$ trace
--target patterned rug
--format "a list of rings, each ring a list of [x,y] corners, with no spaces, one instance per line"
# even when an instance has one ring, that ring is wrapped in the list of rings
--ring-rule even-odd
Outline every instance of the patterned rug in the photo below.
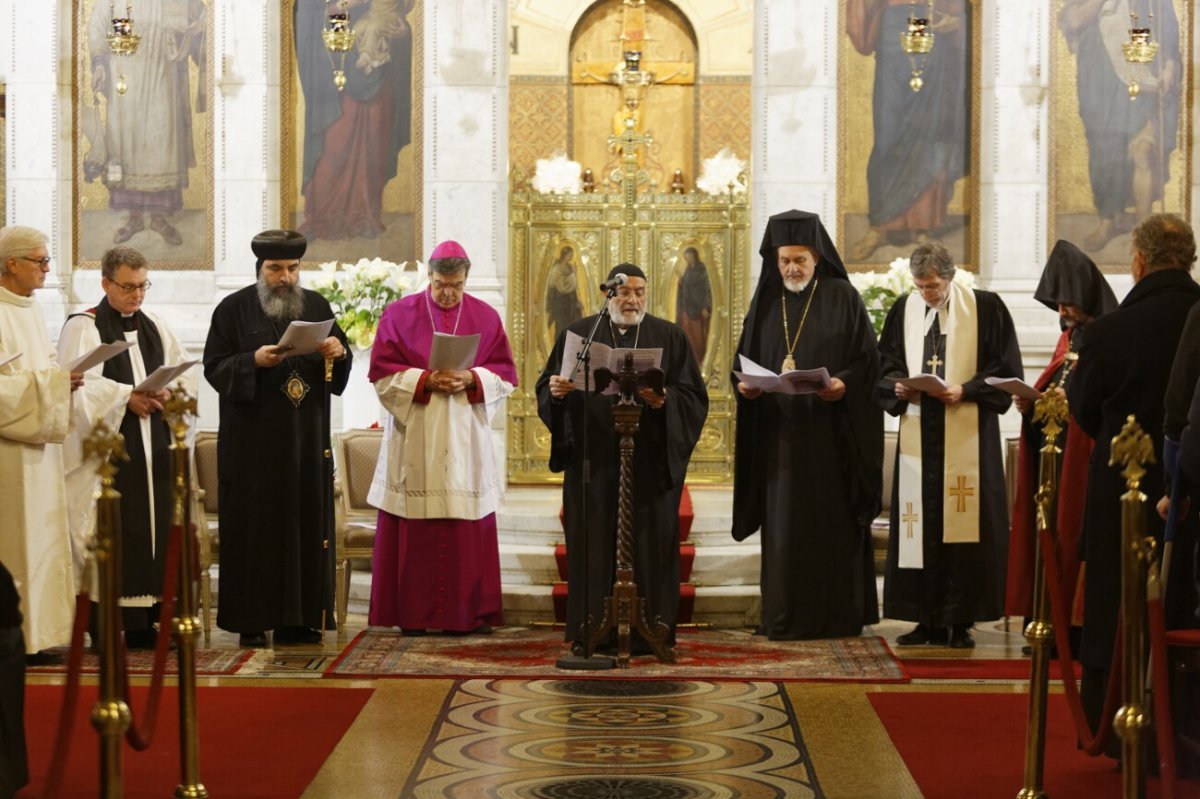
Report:
[[[555,659],[567,653],[560,629],[511,627],[502,628],[489,635],[458,637],[430,635],[404,638],[398,631],[369,629],[359,634],[325,672],[326,677],[558,678],[643,679],[905,682],[910,678],[881,638],[867,637],[810,641],[778,642],[737,630],[709,630],[679,634],[676,648],[677,664],[664,664],[650,656],[633,657],[630,668],[587,672],[558,670]]]
[[[229,675],[235,673],[253,655],[253,650],[243,649],[222,650],[197,648],[196,653],[196,673],[204,675]],[[129,674],[151,674],[153,667],[154,652],[150,650],[127,650],[127,666]],[[85,651],[82,664],[82,674],[99,673],[99,656]],[[27,672],[31,674],[66,674],[66,663],[50,666],[28,667]],[[176,674],[178,670],[178,662],[174,652],[169,652],[165,664],[165,674]],[[68,651],[65,646],[48,650],[66,656]]]
[[[458,684],[448,697],[401,795],[418,799],[474,799],[485,795],[513,799],[614,799],[621,796],[648,799],[754,799],[761,797],[820,799],[823,795],[788,697],[778,684],[767,682],[572,680],[470,680]]]

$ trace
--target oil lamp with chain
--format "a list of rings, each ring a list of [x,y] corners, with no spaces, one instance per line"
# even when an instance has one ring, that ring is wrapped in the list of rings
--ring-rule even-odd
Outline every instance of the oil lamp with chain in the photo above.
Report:
[[[1131,12],[1131,27],[1129,31],[1129,39],[1121,44],[1122,49],[1126,62],[1133,66],[1134,75],[1128,83],[1128,93],[1131,101],[1135,100],[1140,92],[1140,85],[1136,77],[1139,67],[1147,68],[1156,56],[1160,45],[1151,38],[1151,27],[1138,27],[1138,13]],[[1153,20],[1153,12],[1148,15],[1150,24]]]
[[[334,78],[334,83],[339,92],[343,91],[347,81],[344,69],[346,54],[355,44],[356,35],[350,26],[349,16],[343,2],[338,10],[328,13],[326,26],[322,31],[323,42],[328,53]],[[339,56],[338,65],[334,64],[334,53]],[[327,7],[330,0],[326,0]]]
[[[127,4],[125,17],[117,17],[110,2],[111,29],[106,38],[110,52],[115,55],[128,57],[136,53],[140,43],[141,36],[135,30],[131,4]],[[124,75],[119,72],[116,87],[118,95],[123,96],[127,90],[127,83]]]
[[[928,55],[933,48],[935,36],[931,24],[934,3],[930,0],[926,17],[917,17],[914,2],[905,29],[899,33],[901,48],[909,57],[912,73],[909,84],[912,91],[919,92],[924,84],[922,76],[924,71]]]

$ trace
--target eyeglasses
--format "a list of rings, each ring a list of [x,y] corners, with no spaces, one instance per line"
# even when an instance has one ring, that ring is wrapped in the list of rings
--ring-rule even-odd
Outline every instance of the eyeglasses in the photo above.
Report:
[[[37,258],[33,258],[25,256],[17,256],[21,259],[39,265],[39,267],[44,267],[50,264],[52,259],[49,257]]]
[[[122,290],[125,294],[133,294],[139,292],[145,293],[150,289],[152,284],[149,280],[143,283],[134,285],[115,283],[113,284]]]

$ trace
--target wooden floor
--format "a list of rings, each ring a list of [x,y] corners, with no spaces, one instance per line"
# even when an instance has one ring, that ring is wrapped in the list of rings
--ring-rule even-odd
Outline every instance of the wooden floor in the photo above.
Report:
[[[588,799],[592,797],[731,797],[916,797],[921,795],[866,698],[868,691],[914,691],[975,690],[1025,692],[1023,682],[919,681],[905,685],[743,682],[622,681],[629,691],[596,681],[563,680],[519,681],[416,679],[345,680],[320,678],[326,666],[365,625],[365,617],[352,615],[340,641],[333,636],[322,646],[260,650],[236,675],[200,678],[203,685],[373,687],[374,694],[302,796],[317,799],[351,797],[513,797],[517,799]],[[977,625],[974,651],[919,647],[895,650],[905,657],[1017,658],[1024,639],[999,621]],[[892,640],[911,625],[886,621],[864,632]],[[235,635],[213,630],[212,648],[237,649]],[[31,674],[30,683],[54,683],[62,678]]]

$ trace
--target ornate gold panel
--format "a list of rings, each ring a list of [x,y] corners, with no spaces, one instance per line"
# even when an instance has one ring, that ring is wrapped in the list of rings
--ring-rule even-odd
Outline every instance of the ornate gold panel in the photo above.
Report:
[[[604,297],[596,288],[612,266],[627,259],[623,244],[628,209],[622,192],[559,196],[515,190],[510,199],[510,315],[508,329],[521,384],[509,399],[508,450],[508,478],[511,483],[555,483],[561,478],[548,472],[549,434],[537,415],[535,385],[552,347],[558,323],[598,311]],[[700,340],[701,367],[709,392],[709,415],[688,469],[690,483],[728,483],[732,478],[734,402],[728,377],[747,302],[749,210],[744,199],[703,195],[639,194],[635,195],[631,260],[646,270],[649,281],[649,312],[676,322],[681,305],[680,283],[690,258],[703,262],[712,299],[707,334]],[[573,288],[568,280],[554,284],[568,269],[561,265],[569,259],[575,274]],[[522,185],[521,176],[515,175],[514,185]]]

